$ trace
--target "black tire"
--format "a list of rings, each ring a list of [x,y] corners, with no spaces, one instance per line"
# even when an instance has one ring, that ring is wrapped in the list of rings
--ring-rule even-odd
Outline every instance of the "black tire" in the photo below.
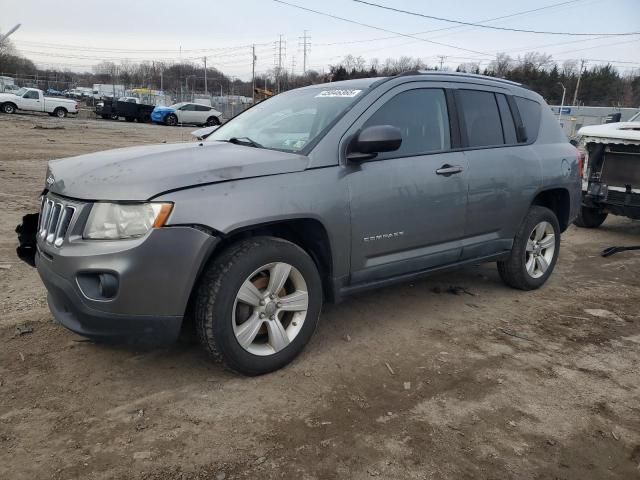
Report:
[[[220,120],[216,117],[212,116],[207,119],[206,126],[215,126],[220,125]]]
[[[67,110],[61,107],[59,107],[55,109],[53,113],[54,115],[55,116],[59,118],[65,118],[67,115]]]
[[[607,219],[608,213],[604,212],[600,209],[581,206],[578,216],[574,222],[576,226],[584,228],[596,228],[602,225],[602,223]]]
[[[125,117],[125,120],[128,122],[133,122],[135,121],[135,117]]]
[[[119,120],[119,115],[115,114],[111,114],[110,116],[109,114],[109,118],[112,120],[117,121]]]
[[[194,310],[194,317],[197,334],[202,345],[215,360],[221,361],[230,369],[246,375],[260,375],[274,371],[288,364],[300,353],[315,331],[318,322],[322,304],[322,283],[315,263],[307,253],[296,245],[282,239],[271,237],[254,237],[232,245],[225,250],[206,267],[196,291]],[[307,314],[300,330],[290,343],[277,353],[262,356],[251,353],[240,345],[234,333],[232,316],[237,294],[244,281],[257,269],[272,262],[285,262],[297,269],[303,277],[308,289],[308,299]]]
[[[166,117],[165,122],[165,124],[168,126],[176,126],[178,123],[178,119],[176,115],[174,114],[170,114]]]
[[[506,260],[497,262],[498,272],[503,281],[508,285],[514,288],[522,290],[531,290],[539,288],[545,283],[553,271],[557,260],[560,248],[560,229],[558,220],[555,214],[547,208],[535,205],[530,208],[515,237],[513,246],[508,258]],[[553,256],[546,271],[540,277],[536,278],[529,274],[526,267],[526,249],[528,240],[534,229],[537,225],[545,221],[552,225],[555,240]]]
[[[3,103],[1,107],[2,112],[8,114],[12,114],[16,112],[16,108],[17,109],[15,105],[11,103]]]

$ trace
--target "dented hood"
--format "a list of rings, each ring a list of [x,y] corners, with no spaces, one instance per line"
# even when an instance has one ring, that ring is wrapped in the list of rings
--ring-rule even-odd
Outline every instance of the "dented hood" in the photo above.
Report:
[[[308,158],[297,154],[232,144],[225,142],[208,142],[150,145],[112,150],[49,161],[45,187],[51,192],[73,198],[89,200],[146,200],[166,191],[182,189],[204,184],[262,176],[301,171],[308,167]]]

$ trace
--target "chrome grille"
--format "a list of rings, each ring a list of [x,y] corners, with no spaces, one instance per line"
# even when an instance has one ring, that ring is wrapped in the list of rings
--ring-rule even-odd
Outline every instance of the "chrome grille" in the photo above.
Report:
[[[44,197],[42,203],[38,229],[38,235],[41,240],[56,247],[60,247],[62,244],[76,209],[74,206],[68,205],[48,197]]]

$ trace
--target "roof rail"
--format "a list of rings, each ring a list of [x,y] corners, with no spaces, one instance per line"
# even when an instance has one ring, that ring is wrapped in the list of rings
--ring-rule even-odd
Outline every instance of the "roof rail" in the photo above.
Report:
[[[468,73],[460,72],[453,72],[429,70],[414,70],[400,73],[396,77],[410,76],[421,75],[436,75],[471,78],[481,79],[523,87],[525,87],[520,83],[500,78],[477,74]]]

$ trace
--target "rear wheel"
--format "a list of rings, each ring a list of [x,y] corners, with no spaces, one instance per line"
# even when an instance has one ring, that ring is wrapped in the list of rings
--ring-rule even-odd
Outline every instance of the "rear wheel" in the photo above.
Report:
[[[11,114],[15,113],[16,109],[16,106],[10,103],[6,103],[1,106],[2,113]]]
[[[166,117],[165,122],[165,124],[169,126],[173,126],[177,125],[178,121],[177,116],[174,114],[170,114]]]
[[[67,115],[67,110],[61,107],[59,107],[54,110],[53,114],[59,118],[65,118]]]
[[[541,206],[532,206],[526,216],[514,240],[513,246],[509,256],[506,260],[497,263],[499,273],[504,282],[511,287],[523,290],[532,290],[541,287],[552,273],[556,263],[560,246],[560,228],[556,215],[550,210]]]
[[[119,120],[119,115],[115,114],[112,114],[108,117],[112,120],[117,120],[115,121]]]
[[[582,206],[580,209],[577,219],[573,222],[578,226],[584,228],[596,228],[600,226],[607,218],[608,214],[599,209]]]
[[[311,337],[317,326],[322,302],[322,289],[320,277],[314,262],[305,251],[293,243],[273,237],[254,237],[231,246],[206,268],[197,290],[195,304],[195,320],[198,337],[205,348],[215,359],[220,360],[229,368],[247,375],[259,375],[279,369],[289,363],[300,353]]]
[[[220,125],[220,120],[216,117],[212,117],[214,116],[207,118],[206,126],[215,126]]]

